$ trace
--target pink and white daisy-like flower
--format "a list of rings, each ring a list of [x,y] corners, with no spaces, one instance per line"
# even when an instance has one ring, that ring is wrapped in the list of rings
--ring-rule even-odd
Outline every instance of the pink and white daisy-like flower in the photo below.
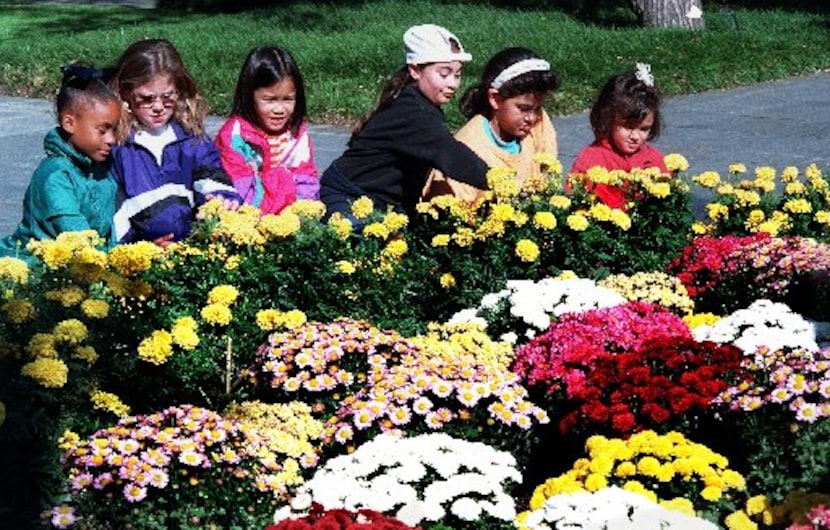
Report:
[[[232,449],[226,448],[222,453],[220,457],[222,461],[228,463],[233,464],[240,463],[241,459],[240,455]]]
[[[830,378],[826,378],[818,383],[818,393],[826,399],[830,399]]]
[[[364,408],[356,412],[353,417],[353,422],[356,428],[362,430],[370,427],[374,421],[375,417],[371,412]]]
[[[138,441],[128,438],[119,441],[117,445],[118,450],[123,453],[128,454],[132,454],[140,450],[141,446]]]
[[[160,469],[154,468],[148,474],[148,483],[149,485],[159,489],[165,488],[169,482],[169,477],[168,473]]]
[[[109,485],[114,482],[114,476],[109,472],[105,472],[95,477],[93,484],[93,488],[97,490],[103,490]]]
[[[51,509],[51,517],[50,521],[53,527],[63,529],[71,527],[75,523],[76,519],[73,507],[66,505],[59,505]]]
[[[523,415],[515,415],[515,424],[520,428],[524,430],[528,430],[533,425],[532,421],[529,416]]]
[[[182,463],[194,467],[200,466],[204,461],[204,456],[192,450],[185,450],[179,455],[178,460]]]
[[[815,404],[807,402],[802,402],[795,410],[797,420],[812,423],[821,417],[820,411]]]
[[[336,441],[342,444],[346,443],[353,438],[354,434],[352,429],[347,425],[343,425],[337,430],[334,436]]]
[[[411,413],[409,409],[405,407],[392,407],[387,413],[387,415],[390,419],[394,425],[398,426],[408,424],[411,418]]]
[[[146,462],[154,466],[161,467],[167,466],[170,460],[170,457],[158,448],[151,448],[141,453],[140,457],[142,461]]]
[[[770,395],[770,400],[775,403],[783,403],[789,400],[792,396],[792,394],[787,388],[779,387],[772,391]]]
[[[480,399],[480,395],[472,388],[468,388],[466,389],[459,389],[457,393],[457,399],[464,405],[468,407],[474,407],[478,403]]]
[[[440,414],[436,411],[430,411],[425,418],[425,422],[430,429],[437,430],[441,429],[445,423],[442,419]]]
[[[72,478],[71,483],[73,489],[78,490],[82,490],[84,489],[93,483],[93,478],[92,474],[84,472],[79,474]]]
[[[301,386],[301,383],[299,379],[295,377],[290,377],[285,380],[282,384],[284,390],[290,392],[295,392],[299,390]]]
[[[305,469],[309,469],[315,467],[319,464],[320,458],[318,454],[314,453],[305,453],[299,458],[299,462],[301,466]]]
[[[427,396],[422,396],[414,401],[412,405],[412,409],[416,414],[423,415],[427,414],[428,412],[432,410],[433,404],[431,400]]]
[[[808,386],[807,381],[804,374],[797,373],[792,375],[787,379],[786,386],[792,393],[796,395],[800,395],[804,393],[808,390]]]
[[[444,380],[438,380],[433,383],[431,388],[432,392],[439,397],[443,398],[447,398],[453,391],[453,387],[452,383]]]
[[[147,488],[138,485],[134,483],[129,483],[125,485],[123,490],[124,496],[127,501],[132,503],[141,501],[146,498],[147,494]]]

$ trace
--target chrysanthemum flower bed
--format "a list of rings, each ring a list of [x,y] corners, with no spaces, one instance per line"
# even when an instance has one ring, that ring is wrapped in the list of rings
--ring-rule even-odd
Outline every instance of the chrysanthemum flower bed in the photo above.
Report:
[[[376,210],[367,198],[355,202],[353,213],[366,224],[358,231],[342,217],[323,223],[320,203],[299,201],[277,217],[246,207],[231,213],[212,202],[201,209],[192,237],[163,250],[147,242],[120,246],[104,254],[93,233],[71,233],[30,246],[40,263],[32,268],[13,258],[0,259],[4,298],[0,306],[0,455],[0,514],[12,527],[107,528],[365,528],[564,528],[577,519],[659,527],[782,528],[821,519],[830,476],[828,324],[796,302],[828,273],[828,192],[818,167],[784,169],[779,186],[772,168],[758,168],[754,179],[741,179],[747,169],[730,167],[730,185],[711,172],[685,179],[686,161],[676,154],[666,159],[674,174],[603,172],[562,177],[554,159],[539,159],[548,174],[517,189],[508,171],[491,171],[489,196],[471,205],[446,196],[421,205],[413,218]],[[586,180],[623,186],[636,198],[622,210],[610,210],[585,190]],[[693,221],[689,208],[691,189],[701,184],[717,190],[706,221]]]

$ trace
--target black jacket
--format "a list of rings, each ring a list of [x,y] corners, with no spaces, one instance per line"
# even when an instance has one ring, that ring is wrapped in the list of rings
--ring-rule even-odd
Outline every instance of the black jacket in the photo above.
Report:
[[[389,106],[377,113],[351,142],[345,153],[332,164],[344,177],[367,194],[411,213],[418,201],[430,170],[436,168],[458,180],[486,190],[486,174],[488,167],[471,149],[454,138],[445,125],[442,111],[423,96],[413,83],[403,89],[400,94]]]

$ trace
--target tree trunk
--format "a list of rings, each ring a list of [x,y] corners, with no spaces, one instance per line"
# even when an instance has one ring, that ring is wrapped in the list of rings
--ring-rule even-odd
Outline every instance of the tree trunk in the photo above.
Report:
[[[667,27],[694,30],[702,30],[705,26],[702,9],[702,0],[630,0],[633,8],[644,26],[651,27]]]

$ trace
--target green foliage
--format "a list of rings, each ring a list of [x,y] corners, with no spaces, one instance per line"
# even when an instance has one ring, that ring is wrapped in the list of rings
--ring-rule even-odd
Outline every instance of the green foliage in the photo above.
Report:
[[[550,60],[565,81],[548,106],[552,116],[590,108],[600,84],[610,75],[632,67],[637,60],[651,63],[662,91],[668,96],[740,85],[817,71],[830,63],[830,34],[821,15],[789,11],[763,11],[746,8],[726,10],[706,9],[707,30],[703,32],[653,30],[631,27],[631,13],[625,2],[569,0],[566,4],[515,0],[520,10],[506,2],[462,3],[421,0],[408,2],[386,0],[369,2],[290,2],[257,10],[230,14],[207,14],[190,11],[171,14],[162,10],[139,10],[118,6],[33,5],[9,7],[0,12],[0,93],[51,98],[59,83],[59,66],[82,59],[101,65],[112,64],[130,43],[143,37],[171,38],[216,114],[228,114],[238,72],[245,55],[254,46],[272,43],[287,46],[298,59],[307,85],[310,118],[316,122],[350,124],[374,106],[382,81],[402,63],[401,36],[408,26],[423,22],[423,13],[430,13],[431,21],[453,29],[475,58],[466,68],[461,91],[475,81],[488,57],[503,48],[520,43]],[[446,109],[450,125],[457,128],[464,120],[453,104]],[[188,9],[202,2],[187,2]]]

